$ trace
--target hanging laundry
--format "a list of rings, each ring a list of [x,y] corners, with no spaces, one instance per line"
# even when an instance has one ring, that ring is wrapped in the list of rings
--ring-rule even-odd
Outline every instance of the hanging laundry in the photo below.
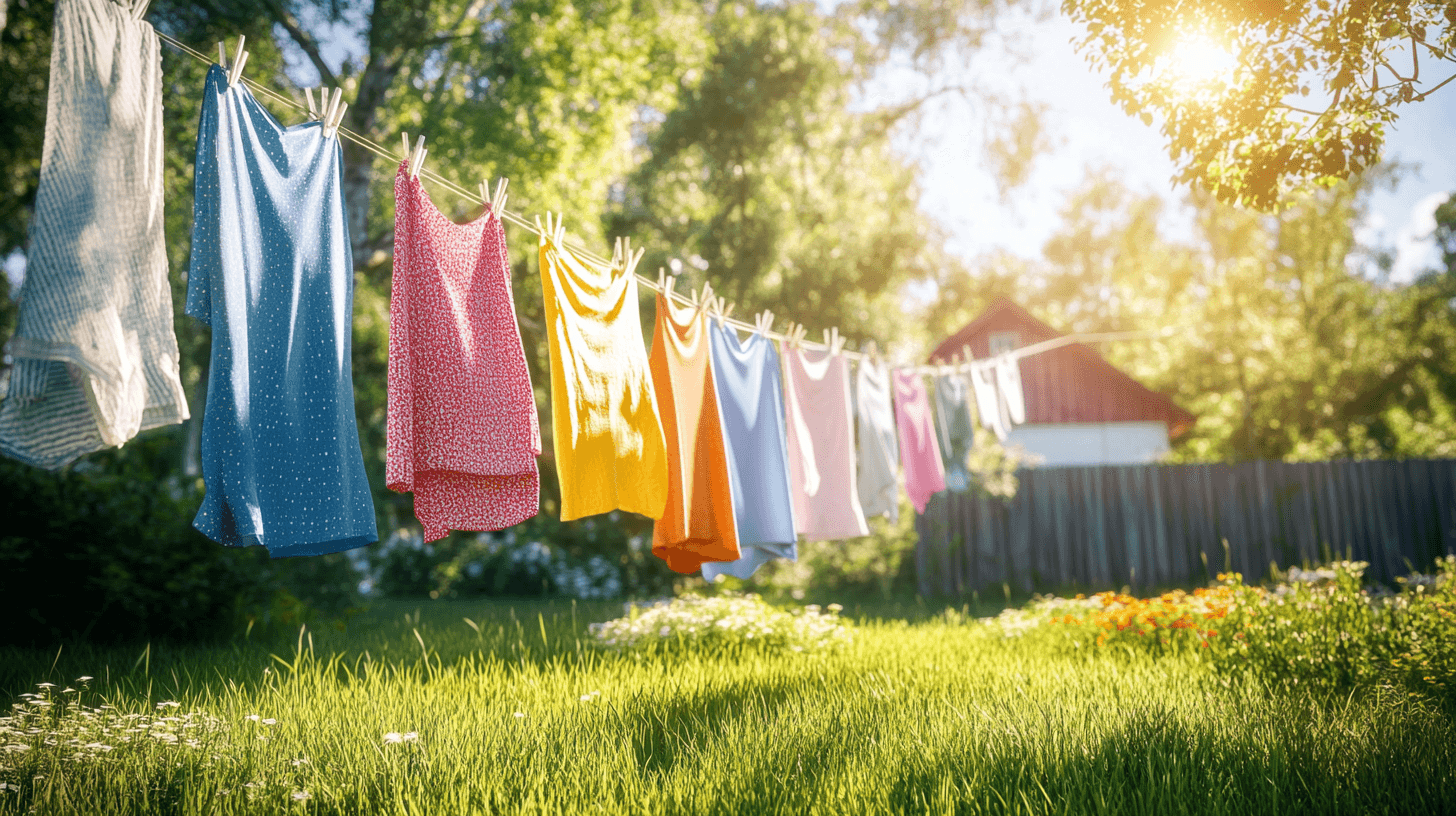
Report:
[[[780,359],[772,341],[756,333],[741,341],[735,329],[709,321],[714,383],[726,441],[733,509],[741,558],[729,563],[703,563],[703,577],[711,581],[721,573],[748,579],[759,567],[773,559],[797,560],[796,537],[789,477]]]
[[[651,372],[666,441],[669,487],[665,512],[653,527],[653,553],[678,573],[694,573],[707,562],[735,561],[740,557],[728,458],[716,392],[706,320],[699,309],[680,309],[659,291],[656,300],[656,318],[650,360]]]
[[[971,415],[970,395],[971,387],[965,375],[957,372],[935,375],[935,411],[937,438],[944,464],[946,488],[953,492],[965,492],[970,487],[970,478],[967,466],[967,458],[974,444],[974,431]]]
[[[1005,410],[1006,425],[1009,433],[1011,424],[1024,424],[1026,420],[1024,398],[1018,361],[1009,354],[1004,354],[996,358],[996,380],[1002,404]]]
[[[427,542],[443,538],[451,530],[500,530],[537,515],[539,502],[539,481],[536,458],[542,452],[538,418],[514,307],[505,234],[498,216],[489,211],[468,224],[455,224],[436,207],[404,161],[395,176],[396,213],[389,352],[386,485],[393,491],[414,493],[414,508]]]
[[[899,444],[897,439],[889,371],[883,364],[865,360],[858,365],[855,394],[857,411],[859,444],[857,483],[862,509],[867,516],[885,515],[893,522],[898,519],[899,501]]]
[[[598,270],[577,259],[570,251],[543,234],[539,251],[552,377],[553,443],[561,497],[560,517],[564,521],[619,509],[661,519],[667,501],[669,480],[665,440],[641,329],[635,276],[627,269]]]
[[[995,433],[998,439],[1004,442],[1009,434],[1009,419],[997,385],[996,363],[991,360],[975,361],[971,366],[968,374],[974,390],[980,423],[985,428]]]
[[[61,0],[56,4],[44,144],[16,328],[5,349],[15,360],[7,393],[0,403],[0,454],[52,470],[105,447],[119,446],[143,430],[184,421],[190,416],[180,379],[163,229],[162,81],[158,37],[151,26],[111,0]]]
[[[906,490],[917,513],[923,513],[932,495],[946,488],[944,468],[932,420],[930,400],[921,375],[912,370],[897,370],[892,373],[899,433],[901,459],[905,473]]]
[[[810,541],[848,538],[869,535],[858,493],[854,452],[848,365],[845,355],[786,345],[783,354],[787,374],[784,379],[789,467],[797,531]]]
[[[353,267],[342,197],[341,149],[336,138],[324,136],[320,121],[284,128],[258,102],[240,81],[229,88],[225,71],[215,64],[208,72],[197,146],[193,235],[186,312],[212,327],[210,371],[202,432],[202,463],[206,494],[194,524],[202,533],[226,545],[262,544],[274,557],[322,554],[361,546],[377,540],[375,515],[356,427],[351,369]]]

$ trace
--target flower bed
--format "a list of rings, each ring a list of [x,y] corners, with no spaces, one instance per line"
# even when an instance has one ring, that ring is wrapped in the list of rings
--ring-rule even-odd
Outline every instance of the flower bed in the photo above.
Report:
[[[837,615],[842,608],[836,603],[823,610],[816,605],[786,610],[773,608],[754,594],[727,594],[715,597],[688,595],[647,606],[628,604],[628,615],[607,622],[592,624],[589,630],[599,645],[619,651],[669,649],[688,646],[707,649],[739,648],[750,647],[778,651],[807,652],[834,648],[850,640],[850,631]]]
[[[1312,570],[1292,568],[1270,587],[1248,586],[1240,574],[1220,575],[1216,584],[1189,592],[1176,590],[1149,599],[1113,592],[1071,598],[1041,597],[1021,609],[1006,611],[990,621],[1007,637],[1037,636],[1067,648],[1156,653],[1190,653],[1225,674],[1291,684],[1307,683],[1329,688],[1386,687],[1445,696],[1456,677],[1456,556],[1440,559],[1433,575],[1415,574],[1399,579],[1398,591],[1362,585],[1364,562],[1339,562]]]

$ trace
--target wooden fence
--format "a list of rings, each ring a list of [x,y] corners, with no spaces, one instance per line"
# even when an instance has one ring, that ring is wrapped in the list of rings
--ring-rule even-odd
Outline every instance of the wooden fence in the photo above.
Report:
[[[1456,549],[1456,460],[1412,460],[1408,461],[1256,462],[1234,465],[1161,465],[1041,468],[1021,469],[1018,493],[1008,502],[977,493],[938,493],[917,520],[917,574],[921,595],[959,597],[989,588],[1025,591],[1074,588],[1095,591],[1128,585],[1138,588],[1201,584],[1222,570],[1238,571],[1251,581],[1268,576],[1271,566],[1305,565],[1342,557],[1370,562],[1369,577],[1387,582]]]

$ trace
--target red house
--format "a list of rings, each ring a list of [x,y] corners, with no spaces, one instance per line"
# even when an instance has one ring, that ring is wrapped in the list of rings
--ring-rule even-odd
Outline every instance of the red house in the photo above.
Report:
[[[1027,423],[1014,427],[1006,444],[1021,446],[1043,465],[1133,464],[1154,461],[1169,451],[1169,441],[1190,429],[1195,418],[1166,396],[1150,390],[1115,367],[1086,345],[1074,343],[1019,359]],[[939,344],[930,354],[931,363],[948,361],[967,344],[977,359],[1064,336],[1003,296],[985,312]]]

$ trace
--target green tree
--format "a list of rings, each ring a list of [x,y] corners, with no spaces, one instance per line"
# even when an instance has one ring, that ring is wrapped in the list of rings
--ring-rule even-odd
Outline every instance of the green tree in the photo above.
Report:
[[[853,110],[854,95],[877,66],[895,52],[884,43],[904,37],[906,49],[925,61],[951,42],[930,21],[941,19],[949,9],[933,3],[852,6],[844,16],[827,15],[811,2],[722,5],[707,21],[714,49],[701,80],[646,142],[647,157],[628,178],[609,217],[612,231],[630,234],[650,248],[643,267],[670,266],[688,288],[711,280],[714,290],[745,311],[769,308],[782,318],[813,320],[816,328],[834,326],[853,338],[900,336],[910,328],[897,304],[906,281],[931,278],[953,262],[943,254],[941,229],[920,210],[916,169],[893,152],[891,131],[935,94],[872,110]],[[978,41],[991,9],[973,5],[961,24],[961,46]]]
[[[1077,331],[1173,329],[1161,339],[1109,345],[1104,351],[1109,360],[1152,388],[1170,394],[1199,418],[1194,429],[1178,442],[1177,455],[1188,460],[1306,459],[1432,455],[1456,433],[1450,409],[1456,348],[1449,276],[1432,274],[1409,286],[1391,286],[1366,273],[1368,252],[1356,244],[1354,230],[1377,178],[1371,175],[1293,198],[1278,214],[1264,215],[1221,204],[1205,193],[1191,196],[1195,228],[1192,242],[1170,241],[1157,231],[1157,198],[1133,196],[1113,178],[1099,173],[1069,199],[1062,229],[1047,243],[1045,267],[1023,281],[1020,295],[1054,325]]]
[[[1327,186],[1371,168],[1380,160],[1386,129],[1397,120],[1401,106],[1421,101],[1456,79],[1456,1],[1392,2],[1313,0],[1250,2],[1243,0],[1151,0],[1132,4],[1115,0],[1063,0],[1063,12],[1087,29],[1078,44],[1092,63],[1110,70],[1109,85],[1114,101],[1149,124],[1158,117],[1181,182],[1191,182],[1223,201],[1270,209],[1293,190],[1312,181]]]

